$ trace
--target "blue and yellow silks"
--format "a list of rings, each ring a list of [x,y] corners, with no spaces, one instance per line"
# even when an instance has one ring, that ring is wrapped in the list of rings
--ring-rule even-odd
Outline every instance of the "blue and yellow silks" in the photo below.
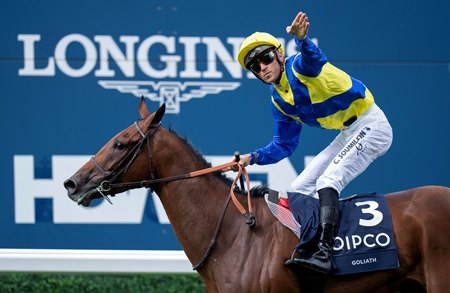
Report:
[[[328,129],[341,130],[345,128],[344,123],[355,116],[359,117],[375,102],[372,95],[362,82],[356,79],[329,63],[322,51],[307,37],[304,41],[295,40],[300,49],[301,53],[291,56],[285,60],[285,69],[278,85],[270,85],[272,100],[272,111],[274,119],[274,135],[272,140],[266,147],[256,150],[257,163],[261,165],[275,163],[291,154],[296,149],[302,124]]]

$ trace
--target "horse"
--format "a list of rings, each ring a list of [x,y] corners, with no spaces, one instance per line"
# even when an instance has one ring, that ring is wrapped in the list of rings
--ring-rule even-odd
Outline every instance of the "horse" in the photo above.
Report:
[[[305,292],[309,281],[307,272],[290,270],[284,265],[298,242],[298,238],[272,215],[264,199],[260,197],[252,199],[252,210],[257,219],[256,224],[251,229],[244,225],[241,214],[238,210],[228,205],[230,190],[234,184],[220,172],[205,173],[200,176],[179,176],[197,170],[203,170],[211,166],[192,145],[174,131],[160,126],[165,109],[164,105],[150,115],[144,100],[140,99],[139,112],[142,118],[116,135],[72,176],[63,183],[70,199],[84,206],[89,206],[92,200],[117,194],[133,188],[147,187],[152,189],[160,198],[178,240],[190,261],[200,276],[207,292]],[[342,276],[323,276],[325,292],[450,292],[450,238],[447,233],[450,229],[450,188],[442,186],[423,186],[384,195],[390,210],[400,265],[398,269],[380,271]],[[237,189],[237,200],[244,206],[248,205],[245,194]]]

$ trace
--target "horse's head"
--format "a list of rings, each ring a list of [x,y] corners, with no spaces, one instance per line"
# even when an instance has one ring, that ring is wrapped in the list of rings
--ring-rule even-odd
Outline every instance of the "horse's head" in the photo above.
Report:
[[[147,164],[148,162],[143,159],[138,159],[140,156],[149,155],[149,149],[143,147],[149,144],[151,138],[158,128],[165,111],[165,105],[163,105],[155,112],[150,114],[146,106],[144,99],[142,98],[139,106],[139,110],[142,120],[136,122],[113,137],[108,143],[104,145],[94,157],[83,166],[72,176],[64,182],[64,186],[68,192],[68,196],[74,201],[85,206],[89,206],[92,200],[103,196],[109,201],[106,195],[123,192],[128,188],[117,187],[111,189],[111,184],[121,182],[129,182],[145,180],[150,176],[149,172],[139,172],[144,169],[139,167],[140,164]]]

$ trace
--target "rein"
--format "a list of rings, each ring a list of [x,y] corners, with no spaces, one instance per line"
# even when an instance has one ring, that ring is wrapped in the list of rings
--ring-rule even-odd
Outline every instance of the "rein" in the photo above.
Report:
[[[152,185],[165,182],[169,182],[197,177],[216,172],[226,172],[231,170],[237,165],[238,171],[230,189],[229,195],[224,205],[222,210],[212,238],[206,252],[201,260],[197,265],[193,266],[193,270],[197,270],[203,266],[210,254],[214,246],[224,218],[227,207],[231,199],[234,205],[245,218],[245,222],[251,228],[255,227],[256,220],[253,214],[250,191],[250,182],[248,174],[245,168],[237,161],[233,161],[223,164],[199,170],[184,174],[169,177],[159,178],[155,178],[153,170],[152,154],[150,150],[150,139],[156,132],[161,124],[153,125],[146,134],[142,131],[137,122],[133,123],[142,138],[119,163],[113,171],[106,171],[92,156],[90,160],[97,170],[104,176],[104,180],[95,189],[112,205],[112,201],[104,193],[111,191],[114,188],[125,188],[129,189],[138,188],[151,188]],[[112,183],[122,174],[126,172],[133,162],[138,156],[145,141],[147,141],[148,153],[148,158],[150,166],[150,180],[143,180],[138,182],[116,183]],[[238,200],[234,192],[234,187],[241,175],[244,175],[247,187],[247,194],[248,212],[242,204]],[[80,204],[85,195],[78,200]]]
[[[227,163],[216,166],[203,169],[185,174],[168,177],[160,178],[149,180],[145,180],[136,182],[109,184],[109,189],[116,188],[150,188],[152,185],[165,182],[169,182],[197,177],[211,173],[220,171],[221,172],[226,172],[232,170],[232,166],[238,166],[239,170],[236,176],[230,189],[230,195],[233,202],[236,207],[240,212],[240,213],[246,217],[246,223],[252,226],[254,225],[254,217],[252,214],[252,209],[250,191],[249,177],[247,172],[245,168],[237,162],[233,161]],[[248,193],[247,191],[248,203],[249,210],[248,213],[243,206],[238,200],[234,192],[234,187],[242,174],[244,174],[246,182]]]

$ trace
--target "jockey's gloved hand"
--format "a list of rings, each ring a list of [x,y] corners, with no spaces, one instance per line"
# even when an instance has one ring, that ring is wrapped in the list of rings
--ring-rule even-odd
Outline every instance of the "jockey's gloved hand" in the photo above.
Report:
[[[240,164],[244,167],[248,166],[250,163],[251,159],[251,155],[249,154],[244,154],[246,155],[241,155],[240,158],[239,164]],[[235,165],[231,167],[232,170],[236,172],[240,170],[239,169],[237,165]],[[233,157],[233,161],[235,158],[236,157]]]

